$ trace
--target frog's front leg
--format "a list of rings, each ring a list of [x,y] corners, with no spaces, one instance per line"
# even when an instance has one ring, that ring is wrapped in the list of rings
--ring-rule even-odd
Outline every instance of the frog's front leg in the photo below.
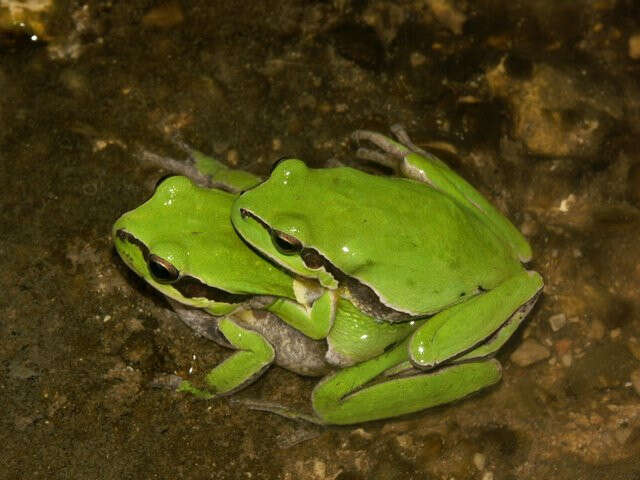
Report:
[[[468,361],[472,359],[485,358],[495,353],[516,330],[534,304],[543,286],[543,280],[538,273],[524,270],[489,291],[485,292],[436,314],[414,333],[410,342],[409,351],[412,363],[418,367],[428,369],[447,362]]]
[[[207,373],[205,380],[207,388],[203,390],[195,387],[188,381],[183,381],[178,388],[179,391],[188,392],[199,398],[209,399],[218,396],[230,394],[246,386],[254,381],[273,363],[275,356],[275,351],[273,347],[263,336],[256,332],[242,327],[228,317],[219,319],[218,328],[220,332],[233,348],[238,350],[227,359]]]
[[[278,299],[266,309],[276,315],[287,324],[310,338],[317,340],[326,338],[330,331],[335,318],[337,305],[337,296],[335,291],[323,289],[323,293],[312,301],[310,305],[305,303],[300,303],[284,298]]]
[[[361,158],[376,162],[385,166],[394,168],[404,176],[425,183],[449,196],[479,214],[481,218],[491,226],[495,233],[501,237],[512,249],[516,257],[521,261],[525,262],[531,259],[531,249],[527,241],[514,225],[493,206],[481,193],[438,158],[414,145],[403,128],[398,125],[394,125],[391,130],[403,143],[397,142],[379,133],[362,130],[353,133],[352,138],[359,142],[363,140],[369,141],[378,147],[381,151],[359,148],[356,155]]]
[[[323,379],[314,389],[312,396],[312,402],[315,413],[325,424],[350,424],[393,417],[452,402],[498,382],[501,377],[501,366],[496,360],[475,361],[444,367],[432,373],[417,373],[407,376],[400,375],[385,380],[383,376],[386,372],[405,364],[408,359],[408,350],[409,340],[407,339],[391,350],[370,360],[342,370]],[[420,372],[414,368],[413,372]]]

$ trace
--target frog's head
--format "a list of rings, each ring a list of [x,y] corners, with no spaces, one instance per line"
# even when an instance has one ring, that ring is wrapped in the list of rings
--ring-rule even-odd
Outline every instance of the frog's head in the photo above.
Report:
[[[346,288],[350,298],[362,310],[376,317],[394,321],[403,321],[410,317],[434,313],[449,301],[431,301],[441,289],[442,278],[449,274],[456,280],[460,269],[451,268],[447,249],[439,255],[448,237],[455,238],[456,226],[447,226],[448,218],[446,209],[451,202],[447,199],[433,198],[432,190],[412,180],[374,176],[348,167],[312,169],[299,160],[291,159],[279,162],[267,180],[240,195],[232,206],[232,222],[239,235],[248,243],[270,259],[295,274],[317,280],[327,289]],[[460,292],[455,291],[450,296],[457,302]]]
[[[313,172],[299,159],[282,159],[275,165],[269,178],[259,185],[242,193],[234,203],[231,216],[233,225],[239,235],[249,244],[268,258],[292,273],[303,277],[316,279],[326,288],[336,288],[338,284],[337,280],[330,271],[328,262],[323,262],[322,257],[306,246],[311,245],[314,234],[314,215],[305,208],[297,208],[308,201],[308,195],[314,195],[308,188],[310,179],[309,173]],[[322,197],[316,197],[315,201],[322,205]]]
[[[185,177],[175,176],[166,179],[158,185],[152,197],[142,205],[119,218],[112,229],[116,249],[127,265],[148,283],[161,292],[177,301],[194,307],[205,308],[215,314],[226,314],[256,295],[271,295],[293,298],[291,278],[252,252],[235,234],[229,220],[229,212],[235,196],[216,190],[198,187]]]

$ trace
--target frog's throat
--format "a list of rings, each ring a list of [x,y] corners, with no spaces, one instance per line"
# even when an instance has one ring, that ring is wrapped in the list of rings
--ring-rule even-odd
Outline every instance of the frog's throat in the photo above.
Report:
[[[306,268],[312,271],[317,270],[323,270],[330,274],[338,283],[342,287],[347,288],[349,300],[364,313],[375,318],[389,322],[403,322],[415,319],[416,315],[395,309],[387,305],[373,288],[354,277],[350,276],[339,269],[317,250],[303,245],[299,255]],[[254,220],[271,234],[273,230],[264,220],[249,210],[242,208],[241,217],[249,217]],[[268,258],[271,262],[275,262],[286,270],[288,274],[301,276],[305,278],[315,278],[311,276],[305,276],[293,271],[284,263],[277,258]],[[251,247],[262,255],[267,255],[253,246]]]
[[[211,301],[217,302],[234,304],[245,303],[255,298],[255,295],[247,294],[239,294],[226,291],[209,285],[194,276],[186,275],[180,275],[179,279],[169,285],[185,298],[204,298]],[[116,233],[116,237],[123,242],[125,242],[139,249],[146,263],[150,255],[149,248],[141,241],[132,234],[123,229],[119,229]]]

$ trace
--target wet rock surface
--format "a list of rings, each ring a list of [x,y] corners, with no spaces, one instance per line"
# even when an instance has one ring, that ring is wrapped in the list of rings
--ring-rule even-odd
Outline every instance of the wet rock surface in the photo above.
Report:
[[[640,472],[640,181],[640,8],[631,0],[595,2],[467,2],[432,0],[425,2],[247,2],[243,4],[106,2],[26,2],[32,10],[5,10],[0,17],[0,147],[0,205],[0,287],[0,392],[3,456],[0,478],[251,478],[255,479],[474,478],[627,479]],[[254,411],[225,399],[203,402],[158,387],[154,379],[176,375],[195,378],[229,355],[226,350],[196,336],[169,311],[165,302],[129,272],[113,252],[109,235],[115,218],[147,199],[163,172],[142,164],[134,154],[140,148],[181,158],[172,141],[176,137],[239,168],[266,175],[273,160],[293,154],[313,166],[355,162],[348,135],[358,127],[385,131],[394,123],[404,124],[415,143],[438,154],[490,198],[531,240],[534,256],[531,266],[546,279],[543,295],[523,327],[498,356],[504,367],[502,383],[462,402],[403,418],[341,428],[321,428]],[[305,411],[314,381],[275,368],[237,397],[283,403]]]

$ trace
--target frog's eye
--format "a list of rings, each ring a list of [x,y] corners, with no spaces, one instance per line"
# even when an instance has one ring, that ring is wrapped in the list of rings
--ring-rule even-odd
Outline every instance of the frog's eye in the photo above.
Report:
[[[287,160],[294,159],[294,157],[288,156],[282,156],[271,165],[270,172],[269,171],[270,175],[276,169],[279,164]]]
[[[153,279],[159,283],[168,284],[176,282],[180,276],[178,269],[169,262],[157,255],[151,254],[148,259],[148,267]]]
[[[285,233],[275,230],[273,230],[271,234],[273,243],[277,250],[281,253],[285,255],[292,255],[298,253],[302,250],[302,245],[300,241],[294,237]]]

